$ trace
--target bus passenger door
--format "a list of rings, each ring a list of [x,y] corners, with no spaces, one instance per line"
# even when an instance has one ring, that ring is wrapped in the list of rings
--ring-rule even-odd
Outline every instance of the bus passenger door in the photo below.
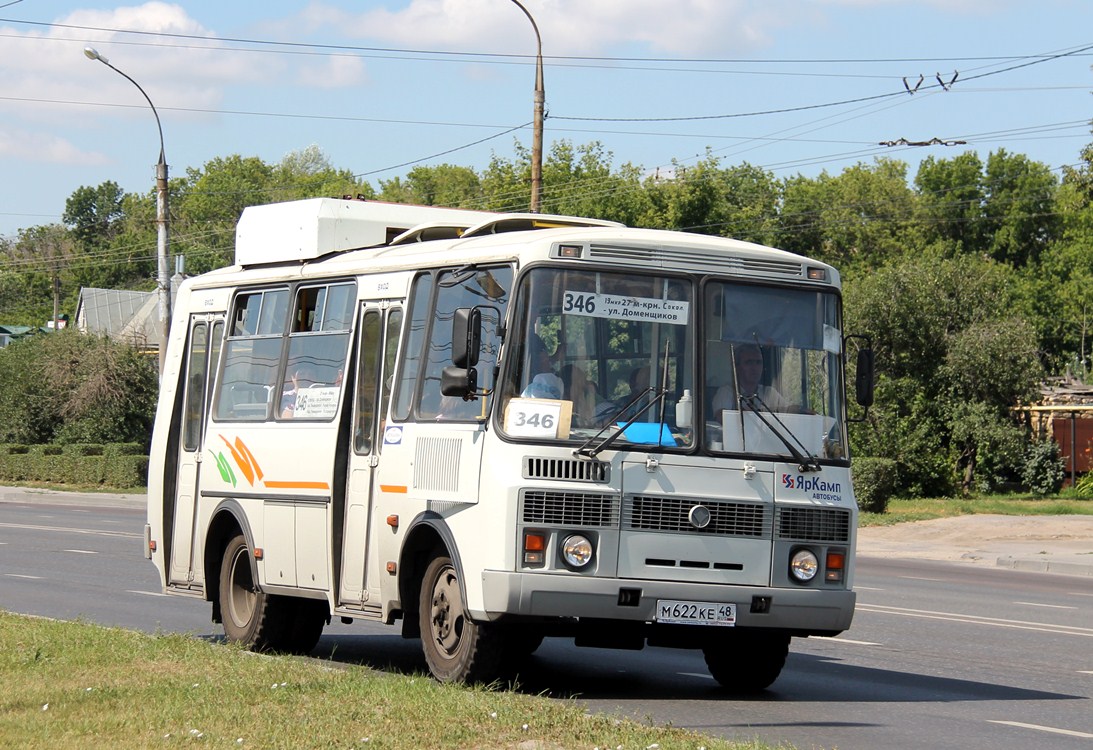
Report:
[[[190,585],[194,579],[193,547],[196,534],[196,499],[205,440],[205,429],[213,383],[224,327],[224,317],[219,315],[197,315],[190,318],[181,422],[181,433],[178,444],[176,488],[172,518],[169,576],[169,584]]]
[[[374,475],[380,460],[380,450],[394,372],[394,363],[402,322],[402,309],[385,302],[377,303],[367,302],[361,312],[360,331],[360,349],[357,361],[356,393],[354,398],[352,450],[349,460],[348,499],[343,532],[343,556],[337,597],[339,606],[356,609],[373,610],[378,617],[380,604],[378,600],[370,603],[369,584],[378,590],[376,579],[377,553],[371,539],[376,532],[372,516]]]

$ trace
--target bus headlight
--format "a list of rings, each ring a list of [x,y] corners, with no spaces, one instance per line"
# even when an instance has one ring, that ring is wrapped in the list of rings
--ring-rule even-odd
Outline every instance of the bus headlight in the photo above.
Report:
[[[818,560],[815,554],[811,551],[807,549],[800,549],[792,554],[790,561],[790,571],[793,577],[799,582],[804,583],[812,580],[816,575],[819,569]]]
[[[593,555],[593,546],[590,540],[585,536],[578,534],[574,534],[567,537],[564,541],[561,548],[564,561],[569,566],[573,568],[582,568],[588,564],[591,560]]]

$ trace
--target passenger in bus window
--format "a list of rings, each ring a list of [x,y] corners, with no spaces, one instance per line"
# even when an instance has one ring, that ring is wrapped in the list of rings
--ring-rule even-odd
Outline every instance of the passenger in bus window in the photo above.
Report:
[[[565,365],[562,369],[561,379],[565,385],[565,398],[573,402],[573,420],[577,427],[600,427],[618,409],[614,403],[600,398],[596,387],[589,379],[582,368],[572,363]]]
[[[287,388],[282,392],[281,407],[281,417],[288,420],[294,416],[297,395],[300,389],[307,388],[316,383],[313,372],[304,366],[293,369]]]
[[[742,344],[732,346],[732,355],[729,367],[734,373],[734,382],[721,386],[715,393],[712,404],[713,411],[717,413],[726,409],[738,410],[742,408],[738,400],[742,397],[757,396],[771,411],[792,411],[791,405],[787,399],[775,389],[761,383],[764,369],[764,361],[760,347],[755,344]]]
[[[528,371],[527,384],[521,393],[522,398],[563,399],[564,385],[562,380],[553,370],[552,357],[548,352],[544,343],[538,335],[532,334],[528,341]]]

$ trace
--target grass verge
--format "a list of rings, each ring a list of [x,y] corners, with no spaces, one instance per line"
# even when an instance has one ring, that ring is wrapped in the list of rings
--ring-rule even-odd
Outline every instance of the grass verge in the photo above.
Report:
[[[361,667],[334,666],[319,660],[279,656],[259,656],[238,648],[180,635],[148,635],[122,629],[28,617],[0,611],[0,734],[6,747],[35,748],[87,747],[92,748],[334,748],[374,749],[471,748],[477,750],[662,749],[763,750],[768,745],[731,743],[675,728],[656,727],[589,713],[575,701],[553,700],[515,692],[439,684],[429,678],[386,674]]]
[[[966,499],[942,498],[891,499],[886,513],[860,513],[859,525],[864,526],[892,525],[903,522],[926,520],[972,514],[990,514],[1023,516],[1040,515],[1093,515],[1093,500],[1061,497],[1038,498],[999,496],[986,496]]]

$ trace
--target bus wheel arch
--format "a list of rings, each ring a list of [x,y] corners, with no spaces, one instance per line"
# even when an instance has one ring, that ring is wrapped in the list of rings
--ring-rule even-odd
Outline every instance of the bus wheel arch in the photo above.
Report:
[[[213,621],[218,623],[222,622],[220,591],[221,568],[226,547],[235,536],[242,534],[249,548],[253,549],[253,536],[241,507],[233,500],[225,500],[215,511],[208,527],[203,550],[205,597],[213,606]],[[253,580],[258,581],[257,563],[251,558]]]
[[[453,560],[457,570],[461,569],[454,537],[442,518],[435,514],[426,512],[415,518],[411,523],[401,550],[397,568],[399,597],[403,621],[403,636],[407,638],[419,638],[418,615],[421,588],[423,579],[430,562],[439,555],[447,555]]]

